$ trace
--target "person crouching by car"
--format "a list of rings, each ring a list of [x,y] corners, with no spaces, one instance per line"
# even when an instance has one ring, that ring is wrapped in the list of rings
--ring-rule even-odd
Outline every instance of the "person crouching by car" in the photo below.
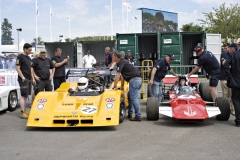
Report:
[[[36,82],[36,88],[34,92],[36,96],[39,92],[46,90],[44,91],[52,91],[52,87],[51,82],[53,78],[53,76],[55,72],[55,68],[52,62],[49,58],[46,57],[46,52],[47,51],[43,50],[39,52],[41,53],[40,54],[38,58],[34,58],[32,61],[31,69],[33,70],[34,75]],[[50,75],[50,70],[48,69],[52,69],[52,73]]]
[[[120,75],[121,73],[121,90],[123,90],[124,86],[124,80],[128,82],[129,82],[129,89],[128,96],[129,104],[128,113],[128,117],[130,120],[131,121],[141,121],[141,117],[140,106],[138,99],[138,91],[141,87],[142,83],[142,79],[140,76],[140,74],[136,68],[126,60],[123,58],[121,52],[117,51],[118,52],[114,52],[113,55],[112,60],[117,63],[117,72],[114,79],[114,88],[112,89],[116,90],[118,89],[117,86],[118,80],[119,82]],[[135,112],[135,116],[136,117],[132,118],[133,108],[134,106]]]

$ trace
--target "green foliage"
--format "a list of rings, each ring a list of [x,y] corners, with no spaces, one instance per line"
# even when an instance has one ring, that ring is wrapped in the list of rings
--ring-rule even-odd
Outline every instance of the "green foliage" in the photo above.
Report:
[[[111,36],[95,36],[93,37],[89,36],[87,37],[77,37],[72,41],[78,41],[76,42],[85,41],[110,41],[111,40]],[[113,40],[116,40],[116,36],[113,36]],[[68,42],[67,39],[66,41]]]
[[[188,23],[190,24],[186,24],[182,26],[181,31],[185,32],[188,31],[202,31],[203,29],[203,27],[197,24],[195,25],[192,23]]]
[[[13,45],[13,41],[14,39],[12,37],[12,24],[8,22],[8,19],[6,18],[4,18],[4,21],[1,26],[2,28],[2,33],[1,37],[2,45]]]
[[[155,20],[155,17],[150,13],[145,12],[143,13],[142,14],[143,19],[147,19],[153,21]]]
[[[37,41],[38,39],[37,45],[44,45],[44,42],[40,36],[37,38]],[[34,38],[32,43],[31,44],[32,46],[36,46],[36,42],[36,38]]]
[[[220,33],[222,38],[226,40],[229,38],[233,40],[234,39],[238,39],[236,38],[240,37],[240,6],[239,8],[238,4],[234,5],[231,4],[230,7],[226,7],[225,3],[223,3],[218,10],[218,8],[213,8],[214,11],[209,13],[203,13],[206,19],[204,20],[200,19],[199,21],[203,23],[205,25],[205,29],[207,33]]]

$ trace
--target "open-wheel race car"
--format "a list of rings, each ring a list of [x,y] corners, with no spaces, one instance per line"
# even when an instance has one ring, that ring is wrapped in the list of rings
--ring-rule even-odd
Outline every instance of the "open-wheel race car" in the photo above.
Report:
[[[107,69],[70,69],[67,73],[66,77],[79,77],[79,82],[66,82],[62,83],[60,87],[56,91],[50,92],[42,92],[38,93],[32,105],[27,123],[28,127],[81,127],[106,126],[113,126],[118,125],[124,120],[126,113],[126,108],[128,105],[128,101],[126,92],[128,92],[128,85],[125,85],[124,91],[118,90],[109,89],[105,89],[104,84],[104,80],[102,76],[109,76],[111,72]],[[82,80],[88,79],[88,82],[80,82],[80,78]],[[84,85],[88,86],[83,90],[81,90]],[[117,87],[120,88],[120,82]]]
[[[230,116],[230,103],[228,99],[224,97],[219,97],[216,99],[216,103],[213,103],[209,89],[209,82],[207,81],[199,83],[198,75],[192,75],[188,80],[187,76],[182,75],[177,78],[173,76],[166,76],[163,80],[163,86],[168,85],[170,86],[168,91],[166,91],[165,87],[163,88],[165,100],[159,105],[158,97],[150,97],[151,91],[151,86],[148,87],[148,93],[149,95],[147,101],[146,111],[148,120],[159,120],[159,114],[174,118],[179,121],[202,121],[211,117],[216,116],[216,120],[228,120]],[[180,85],[180,80],[184,78],[186,83],[184,85]],[[199,84],[199,93],[196,88]]]

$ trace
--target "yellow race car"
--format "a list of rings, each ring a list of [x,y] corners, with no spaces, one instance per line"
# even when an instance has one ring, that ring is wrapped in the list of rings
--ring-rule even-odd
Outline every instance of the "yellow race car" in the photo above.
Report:
[[[82,127],[105,126],[113,126],[118,125],[124,120],[126,113],[126,107],[129,105],[127,95],[128,89],[128,85],[126,81],[124,87],[124,91],[118,90],[109,89],[105,89],[103,83],[102,76],[108,75],[109,69],[102,69],[98,70],[92,69],[70,69],[67,74],[67,77],[88,77],[89,82],[88,87],[88,91],[81,92],[78,88],[79,82],[66,82],[61,84],[60,88],[53,92],[39,92],[35,98],[31,108],[27,123],[27,127]],[[118,86],[120,89],[120,81]]]

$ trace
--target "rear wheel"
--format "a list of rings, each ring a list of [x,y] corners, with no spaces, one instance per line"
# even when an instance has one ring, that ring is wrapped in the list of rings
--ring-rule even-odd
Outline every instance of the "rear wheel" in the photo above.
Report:
[[[228,98],[224,97],[219,97],[217,98],[216,99],[216,104],[219,108],[221,112],[221,114],[216,116],[217,121],[218,120],[227,121],[230,117],[230,100],[229,102]]]
[[[199,90],[201,98],[205,101],[213,102],[211,94],[209,88],[209,81],[204,81],[206,82],[201,82],[199,86]]]
[[[17,92],[15,91],[10,91],[8,98],[8,110],[10,111],[14,111],[18,103],[18,99]]]
[[[152,89],[150,85],[148,83],[147,88],[147,97],[151,97],[152,91]]]
[[[122,123],[123,122],[126,115],[126,108],[124,100],[122,99],[120,104],[120,108],[119,119],[119,123]]]
[[[159,118],[159,105],[158,98],[156,97],[148,97],[147,102],[146,111],[147,115],[147,119],[150,120],[158,120]]]

